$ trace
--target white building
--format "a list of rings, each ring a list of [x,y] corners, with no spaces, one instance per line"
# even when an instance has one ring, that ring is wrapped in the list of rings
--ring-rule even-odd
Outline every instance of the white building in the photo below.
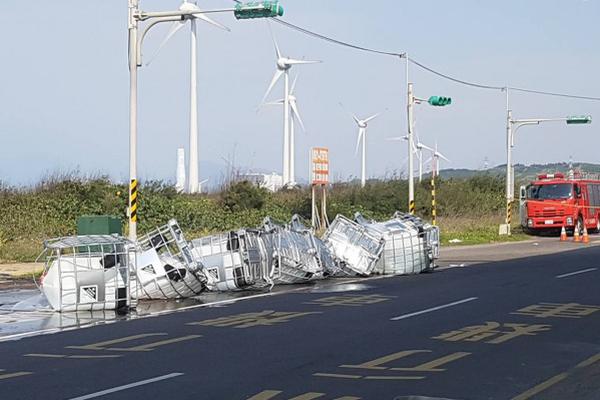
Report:
[[[256,173],[246,173],[244,174],[240,174],[237,178],[238,181],[249,181],[257,186],[262,187],[272,192],[275,192],[279,190],[283,187],[283,176],[275,173],[268,174]]]

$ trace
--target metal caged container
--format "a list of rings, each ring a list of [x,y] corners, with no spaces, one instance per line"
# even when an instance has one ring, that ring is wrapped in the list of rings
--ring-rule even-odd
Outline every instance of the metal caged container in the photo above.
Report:
[[[267,249],[261,239],[261,234],[258,230],[242,229],[242,230],[195,239],[191,243],[191,251],[194,258],[200,260],[206,267],[207,272],[211,278],[213,288],[219,291],[272,288],[273,284],[271,277],[271,254]]]
[[[393,216],[393,218],[407,224],[411,224],[416,227],[419,231],[424,233],[423,237],[428,254],[434,265],[436,260],[439,258],[440,250],[440,230],[438,226],[432,225],[413,215],[397,211]],[[435,265],[431,266],[435,268]]]
[[[379,274],[394,275],[417,274],[431,269],[433,265],[433,259],[431,256],[431,249],[427,242],[427,234],[423,228],[423,223],[416,219],[402,219],[402,217],[396,218],[382,222],[378,222],[365,219],[361,214],[357,213],[355,217],[356,222],[384,240],[384,246],[383,251],[377,263],[373,272]]]
[[[324,275],[324,271],[317,246],[313,239],[313,235],[298,225],[299,221],[292,220],[292,224],[298,230],[294,230],[291,226],[275,223],[271,218],[267,217],[263,222],[263,239],[267,247],[273,249],[273,279],[276,284],[289,284],[307,282],[318,279],[322,279]]]
[[[372,273],[379,258],[383,250],[384,242],[380,235],[369,230],[365,227],[341,215],[338,215],[327,230],[324,236],[324,241],[331,250],[339,265],[343,272],[349,275],[360,275],[367,276]]]
[[[125,238],[117,235],[90,235],[65,237],[44,241],[44,250],[37,260],[44,260],[45,266],[40,282],[40,288],[53,309],[60,312],[79,311],[114,310],[135,307],[136,303],[132,298],[138,286],[132,266],[136,264],[135,246]]]
[[[205,270],[203,265],[192,256],[192,252],[176,220],[170,220],[168,224],[160,227],[140,238],[138,242],[138,251],[136,271],[140,286],[137,294],[139,298],[156,299],[166,299],[192,297],[199,294],[213,283]]]

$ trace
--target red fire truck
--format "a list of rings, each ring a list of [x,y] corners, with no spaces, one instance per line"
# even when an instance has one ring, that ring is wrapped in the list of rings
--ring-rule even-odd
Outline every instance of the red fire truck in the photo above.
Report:
[[[576,177],[572,179],[567,178],[561,173],[539,175],[537,180],[526,186],[521,187],[520,196],[520,206],[521,224],[527,232],[533,233],[554,230],[560,230],[563,226],[570,234],[577,228],[581,234],[584,226],[589,230],[596,232],[600,231],[600,180],[585,179]]]

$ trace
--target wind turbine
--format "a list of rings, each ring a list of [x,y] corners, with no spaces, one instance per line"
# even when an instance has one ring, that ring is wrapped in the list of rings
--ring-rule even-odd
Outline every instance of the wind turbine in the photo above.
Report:
[[[196,20],[199,19],[227,31],[231,31],[227,27],[215,21],[203,14],[196,14],[182,16],[182,20],[173,23],[168,33],[159,46],[154,56],[148,63],[150,63],[167,43],[180,29],[184,27],[187,21],[191,21],[191,29],[190,56],[191,60],[190,77],[190,104],[189,159],[189,172],[188,179],[189,185],[188,189],[189,193],[198,193],[199,189],[198,132],[197,79],[197,37]],[[181,11],[201,11],[195,0],[185,0],[178,9]]]
[[[435,150],[427,146],[420,142],[420,140],[417,135],[417,142],[415,145],[415,150],[414,150],[417,154],[419,161],[419,182],[422,182],[423,164],[423,149],[430,150],[428,151],[435,152]]]
[[[358,154],[359,147],[362,139],[362,151],[361,174],[361,187],[365,188],[366,182],[366,135],[367,131],[368,123],[373,120],[380,115],[380,112],[367,118],[360,120],[356,115],[352,114],[351,115],[358,127],[358,133],[355,154]]]
[[[261,103],[265,104],[265,101],[276,84],[283,75],[284,79],[284,95],[283,99],[284,109],[284,127],[283,150],[283,186],[295,184],[294,147],[290,133],[290,109],[291,103],[289,83],[289,71],[293,65],[312,64],[320,63],[322,61],[316,61],[298,60],[283,56],[280,50],[276,40],[271,31],[277,59],[276,64],[277,68],[270,84],[265,94]]]
[[[432,157],[428,160],[426,162],[430,161],[434,161],[433,162],[432,174],[435,176],[439,176],[440,172],[440,158],[448,162],[450,162],[451,161],[447,158],[441,153],[438,150],[437,141],[435,145],[435,150],[431,149],[432,151]]]
[[[298,77],[297,74],[293,82],[288,96],[291,114],[289,127],[290,139],[290,156],[289,171],[291,179],[291,183],[294,183],[295,173],[295,120],[299,123],[302,129],[302,131],[306,133],[305,127],[301,117],[297,103],[297,98],[295,94],[295,89]],[[266,103],[264,105],[285,105],[285,99],[280,99],[272,102]]]

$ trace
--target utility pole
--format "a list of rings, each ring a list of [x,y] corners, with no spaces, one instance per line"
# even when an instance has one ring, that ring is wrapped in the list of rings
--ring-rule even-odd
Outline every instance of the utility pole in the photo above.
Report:
[[[408,99],[407,103],[408,125],[408,169],[409,191],[409,197],[408,208],[410,214],[414,215],[415,211],[414,190],[414,160],[413,151],[414,147],[413,126],[413,109],[414,105],[413,84],[408,82]]]
[[[138,61],[137,57],[138,51],[138,19],[136,18],[139,11],[139,0],[129,0],[128,9],[128,21],[129,47],[128,51],[129,59],[130,85],[130,95],[129,144],[129,168],[130,172],[128,217],[129,219],[129,239],[133,241],[137,240],[137,200],[138,192],[137,169],[137,83]]]

